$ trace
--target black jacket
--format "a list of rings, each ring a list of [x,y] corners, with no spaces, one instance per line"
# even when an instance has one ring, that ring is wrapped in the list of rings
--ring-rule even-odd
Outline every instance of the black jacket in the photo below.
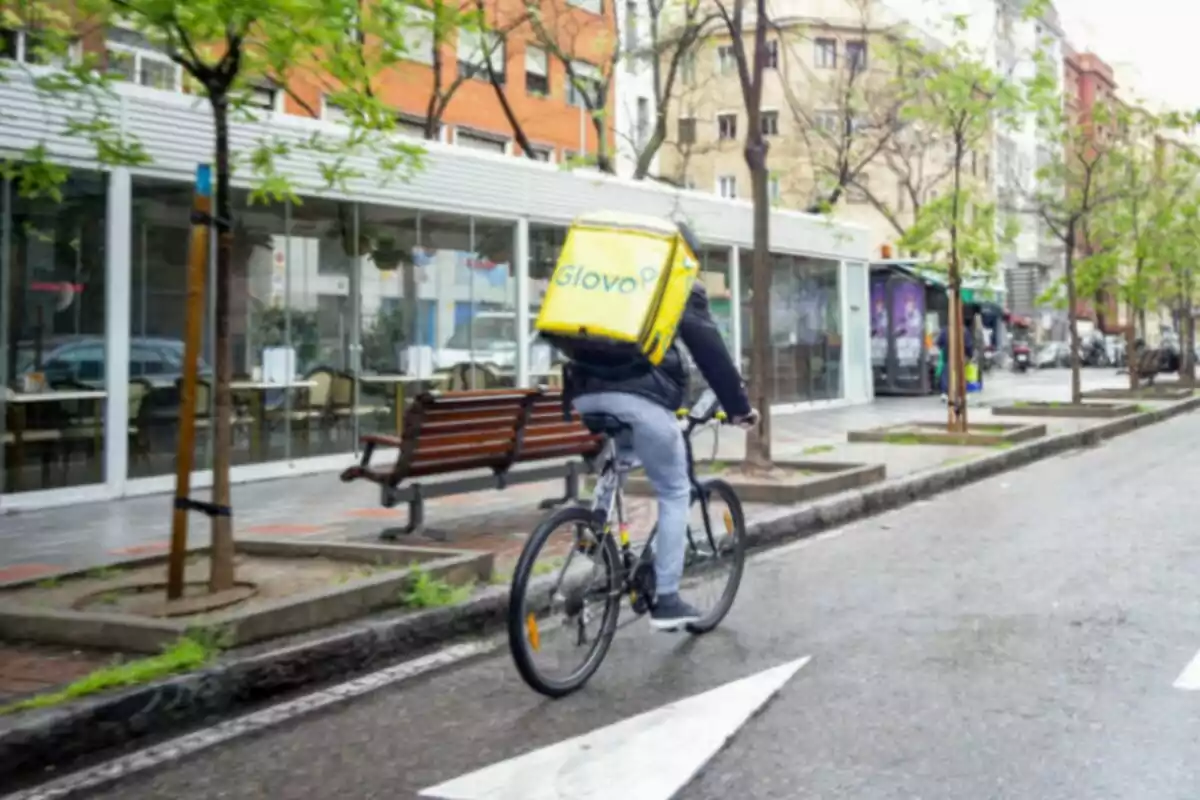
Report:
[[[701,374],[715,393],[722,408],[731,419],[750,415],[751,406],[737,367],[711,315],[706,291],[702,283],[695,282],[679,324],[676,338],[658,366],[645,368],[620,377],[602,376],[582,362],[572,364],[567,375],[567,393],[572,397],[603,392],[621,392],[640,396],[674,411],[684,403],[689,378],[688,367],[678,345],[679,340],[686,346]]]

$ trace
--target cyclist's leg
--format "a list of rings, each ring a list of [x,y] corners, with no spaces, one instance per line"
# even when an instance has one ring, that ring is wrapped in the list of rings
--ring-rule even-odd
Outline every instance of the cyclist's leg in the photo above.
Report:
[[[680,600],[678,593],[685,553],[691,489],[687,474],[686,453],[681,431],[672,412],[639,396],[623,393],[599,393],[579,398],[574,405],[582,412],[606,412],[631,427],[633,448],[658,496],[658,531],[655,550],[657,600],[651,616],[655,627],[670,630],[699,619],[699,613]]]

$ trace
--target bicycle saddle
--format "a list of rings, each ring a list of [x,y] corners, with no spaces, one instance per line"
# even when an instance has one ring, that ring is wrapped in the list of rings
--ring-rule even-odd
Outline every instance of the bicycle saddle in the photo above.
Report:
[[[614,438],[625,432],[631,431],[631,426],[610,414],[602,412],[582,414],[581,419],[584,426],[593,434],[609,436]]]

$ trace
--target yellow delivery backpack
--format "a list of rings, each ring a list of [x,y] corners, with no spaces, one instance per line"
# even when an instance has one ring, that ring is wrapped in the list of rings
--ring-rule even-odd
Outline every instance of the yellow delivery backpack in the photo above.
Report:
[[[578,217],[572,224],[548,286],[535,325],[539,333],[571,358],[579,351],[595,352],[598,348],[613,355],[629,354],[630,358],[658,366],[673,341],[699,267],[697,259],[672,221],[617,212],[599,212]]]

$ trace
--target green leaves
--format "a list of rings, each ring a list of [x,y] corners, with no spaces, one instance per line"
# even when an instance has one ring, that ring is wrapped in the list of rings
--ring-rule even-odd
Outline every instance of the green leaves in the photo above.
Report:
[[[128,30],[157,46],[184,72],[185,87],[214,104],[225,104],[234,120],[262,119],[261,90],[280,92],[313,115],[319,117],[324,101],[336,105],[345,119],[345,129],[286,140],[274,131],[237,155],[242,177],[252,182],[254,197],[261,199],[297,198],[297,190],[282,164],[295,157],[316,158],[323,185],[305,189],[345,188],[349,180],[364,177],[365,170],[351,167],[355,156],[373,155],[376,163],[370,172],[382,182],[409,178],[421,165],[421,149],[396,139],[396,112],[375,91],[385,74],[410,55],[414,32],[424,27],[446,36],[460,25],[478,24],[478,13],[432,0],[255,0],[77,0],[78,18],[88,19],[88,31]],[[89,142],[102,166],[137,166],[149,163],[147,150],[124,134],[110,112],[114,83],[125,76],[110,73],[103,54],[83,50],[77,23],[49,0],[22,0],[4,5],[5,24],[36,30],[37,52],[43,60],[53,60],[59,68],[29,75],[43,102],[70,109],[65,135]],[[54,196],[53,186],[67,174],[51,166],[47,145],[42,143],[3,165],[10,174],[21,174],[20,191]]]
[[[946,271],[952,285],[962,279],[964,272],[977,276],[989,274],[1000,260],[1000,247],[1016,235],[1011,225],[999,225],[996,205],[966,169],[970,152],[987,151],[995,124],[1012,116],[1021,106],[1020,89],[984,64],[963,40],[942,48],[930,48],[917,41],[902,41],[897,46],[905,67],[904,82],[910,95],[899,111],[902,122],[920,131],[919,135],[933,141],[945,141],[950,167],[937,196],[922,204],[913,222],[899,242],[901,248],[924,255]],[[954,29],[965,31],[966,19],[953,19]]]

